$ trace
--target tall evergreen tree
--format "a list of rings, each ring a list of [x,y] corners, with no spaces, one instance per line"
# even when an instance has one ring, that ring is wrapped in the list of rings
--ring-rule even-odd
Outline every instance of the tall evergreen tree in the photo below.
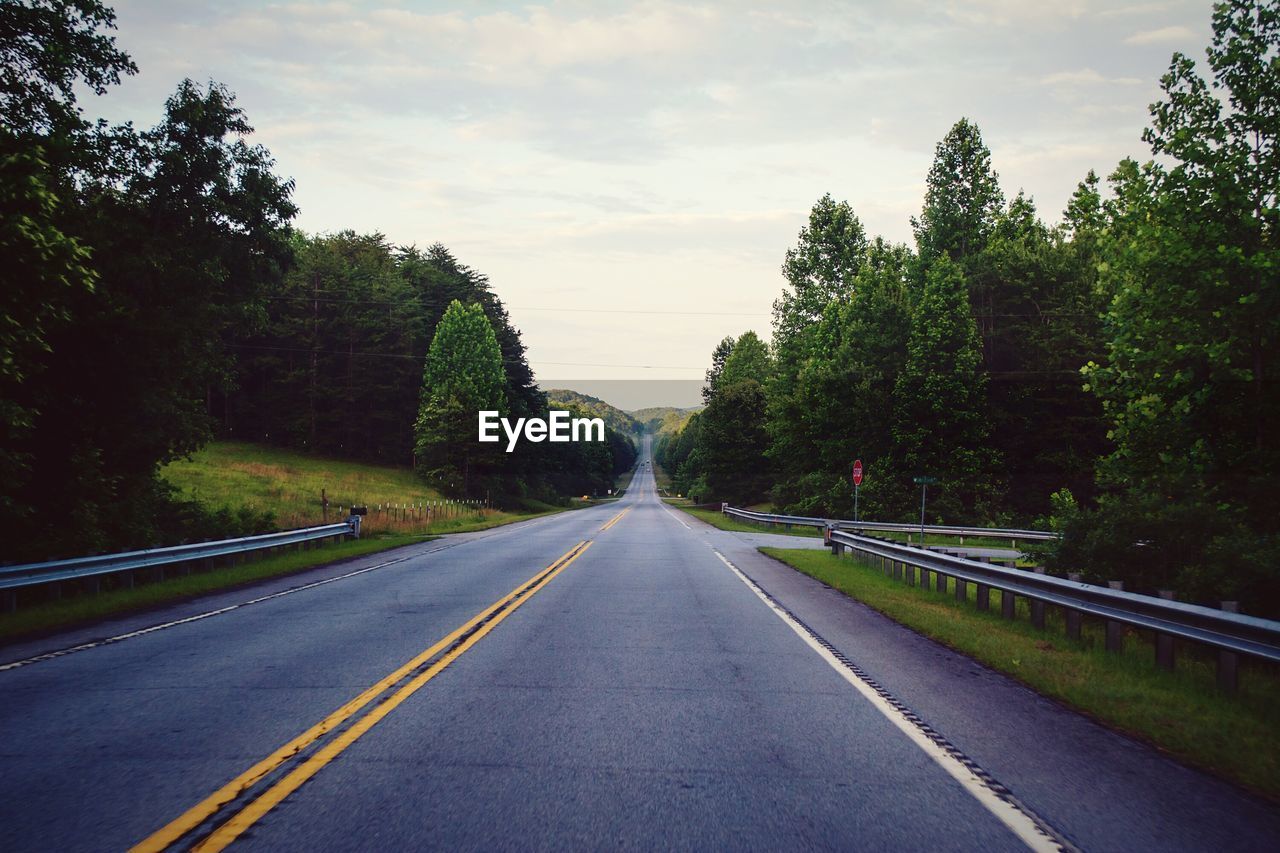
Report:
[[[906,362],[894,388],[893,432],[904,473],[936,477],[940,482],[932,505],[939,516],[950,519],[981,520],[990,512],[992,455],[987,446],[988,432],[985,402],[986,382],[981,370],[978,334],[968,307],[966,281],[959,266],[943,255],[932,261],[912,314]]]
[[[977,126],[965,118],[961,118],[938,145],[926,182],[926,193],[921,218],[912,221],[920,257],[926,264],[944,254],[954,261],[962,262],[981,251],[992,232],[1004,202],[997,175],[991,166],[990,153]]]
[[[712,366],[706,371],[704,385],[701,392],[704,403],[708,403],[719,385],[719,380],[725,363],[732,351],[735,341],[734,336],[726,336],[717,345],[712,354]]]
[[[424,367],[421,407],[415,428],[418,468],[424,477],[453,494],[469,497],[482,496],[497,465],[500,444],[483,444],[477,441],[477,414],[482,410],[507,411],[502,354],[492,325],[479,304],[464,305],[455,299],[445,312],[434,334]]]

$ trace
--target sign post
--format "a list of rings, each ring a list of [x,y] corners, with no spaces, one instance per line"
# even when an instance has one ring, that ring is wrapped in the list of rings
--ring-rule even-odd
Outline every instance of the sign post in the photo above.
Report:
[[[852,480],[854,487],[855,506],[854,507],[854,520],[856,523],[859,519],[858,506],[858,497],[859,487],[863,478],[863,466],[860,458],[853,461],[852,472]]]
[[[922,489],[922,496],[920,522],[920,544],[923,549],[925,542],[925,512],[927,489],[928,485],[937,483],[937,478],[930,476],[917,476],[913,478],[915,483],[921,485]]]

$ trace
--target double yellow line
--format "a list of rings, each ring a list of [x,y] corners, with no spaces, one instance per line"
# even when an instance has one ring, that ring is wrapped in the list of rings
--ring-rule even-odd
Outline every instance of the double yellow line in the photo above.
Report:
[[[325,718],[222,787],[194,807],[130,849],[136,853],[165,850],[215,816],[275,770],[348,720],[404,679],[411,679],[370,708],[365,714],[234,814],[192,849],[200,851],[221,851],[303,784],[476,643],[586,551],[591,546],[591,540],[581,541],[556,561],[435,644],[402,665]]]
[[[618,522],[624,516],[631,510],[631,506],[626,508],[613,517],[600,528],[600,533],[608,530]]]

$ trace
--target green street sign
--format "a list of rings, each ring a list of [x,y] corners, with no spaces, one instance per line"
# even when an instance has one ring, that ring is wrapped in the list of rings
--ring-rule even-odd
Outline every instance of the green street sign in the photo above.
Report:
[[[913,478],[914,484],[927,485],[936,484],[938,481],[936,477],[928,476],[918,476]]]

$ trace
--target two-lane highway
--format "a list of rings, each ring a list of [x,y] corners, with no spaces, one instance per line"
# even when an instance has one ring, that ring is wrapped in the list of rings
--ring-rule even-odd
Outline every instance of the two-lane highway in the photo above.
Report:
[[[0,833],[4,850],[347,849],[605,847],[987,849],[1266,847],[1280,827],[1274,809],[1081,720],[757,554],[749,538],[710,529],[658,501],[649,465],[642,465],[622,501],[357,561],[248,592],[229,593],[94,632],[121,640],[93,645],[83,633],[8,652],[0,660],[28,659],[53,648],[91,646],[0,671]],[[1085,771],[1056,752],[1110,753]]]

